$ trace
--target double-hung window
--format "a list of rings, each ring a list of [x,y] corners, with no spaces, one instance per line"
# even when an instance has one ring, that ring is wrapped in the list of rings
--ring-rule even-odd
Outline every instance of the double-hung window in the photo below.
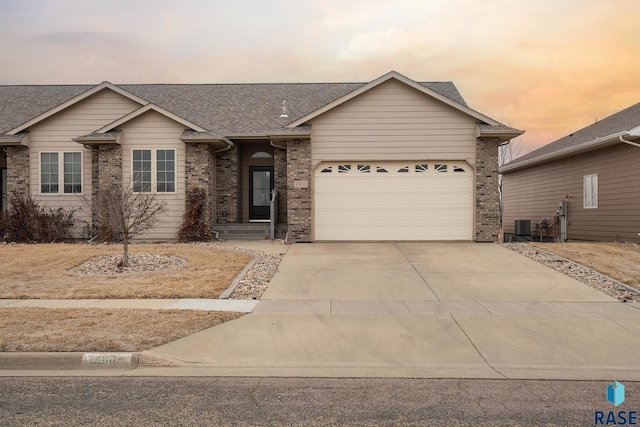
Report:
[[[77,194],[82,193],[82,152],[42,152],[40,155],[40,193],[43,194]]]
[[[132,166],[133,192],[151,192],[154,188],[156,192],[165,193],[172,193],[176,191],[176,150],[172,149],[159,149],[155,150],[147,149],[140,150],[134,149],[132,152]]]
[[[583,208],[588,209],[598,208],[598,174],[592,174],[590,175],[585,175],[583,178]]]

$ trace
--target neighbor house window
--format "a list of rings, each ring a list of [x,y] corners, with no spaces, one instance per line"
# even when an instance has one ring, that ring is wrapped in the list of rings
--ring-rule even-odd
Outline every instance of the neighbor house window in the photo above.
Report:
[[[151,192],[154,187],[156,192],[166,192],[171,193],[176,191],[176,150],[132,150],[132,166],[133,192]]]
[[[585,175],[583,178],[583,208],[598,208],[598,174],[592,174],[590,175]]]
[[[55,152],[44,152],[40,154],[40,194],[59,194],[61,187],[64,194],[77,194],[82,192],[82,152],[65,152],[61,153]]]

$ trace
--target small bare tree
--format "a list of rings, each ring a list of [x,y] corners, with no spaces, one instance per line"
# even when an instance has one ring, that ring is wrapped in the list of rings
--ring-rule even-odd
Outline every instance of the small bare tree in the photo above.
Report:
[[[100,232],[116,239],[121,239],[123,244],[123,254],[118,266],[129,267],[128,246],[130,241],[135,237],[152,228],[159,222],[161,217],[167,210],[166,201],[158,199],[156,192],[135,192],[132,186],[128,185],[123,187],[115,186],[98,191],[92,200],[83,199],[85,205],[89,206],[92,210],[98,223]]]

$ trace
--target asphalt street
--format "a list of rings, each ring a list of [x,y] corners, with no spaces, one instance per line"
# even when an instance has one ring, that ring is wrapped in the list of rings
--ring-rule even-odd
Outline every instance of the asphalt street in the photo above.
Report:
[[[594,411],[640,410],[640,383],[626,383],[626,401],[616,408],[606,400],[607,381],[482,380],[454,379],[351,379],[313,378],[221,378],[23,377],[0,378],[0,426],[30,425],[45,426],[105,425],[164,426],[257,425],[291,426],[341,425],[378,426],[382,425],[465,426],[594,425]]]

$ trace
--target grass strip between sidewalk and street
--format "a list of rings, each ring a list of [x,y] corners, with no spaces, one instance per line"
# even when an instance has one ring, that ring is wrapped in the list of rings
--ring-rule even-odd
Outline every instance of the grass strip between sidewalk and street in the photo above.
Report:
[[[243,313],[187,310],[102,309],[59,309],[37,308],[1,308],[0,316],[0,352],[126,352],[147,350],[167,343],[228,321],[241,317]]]

